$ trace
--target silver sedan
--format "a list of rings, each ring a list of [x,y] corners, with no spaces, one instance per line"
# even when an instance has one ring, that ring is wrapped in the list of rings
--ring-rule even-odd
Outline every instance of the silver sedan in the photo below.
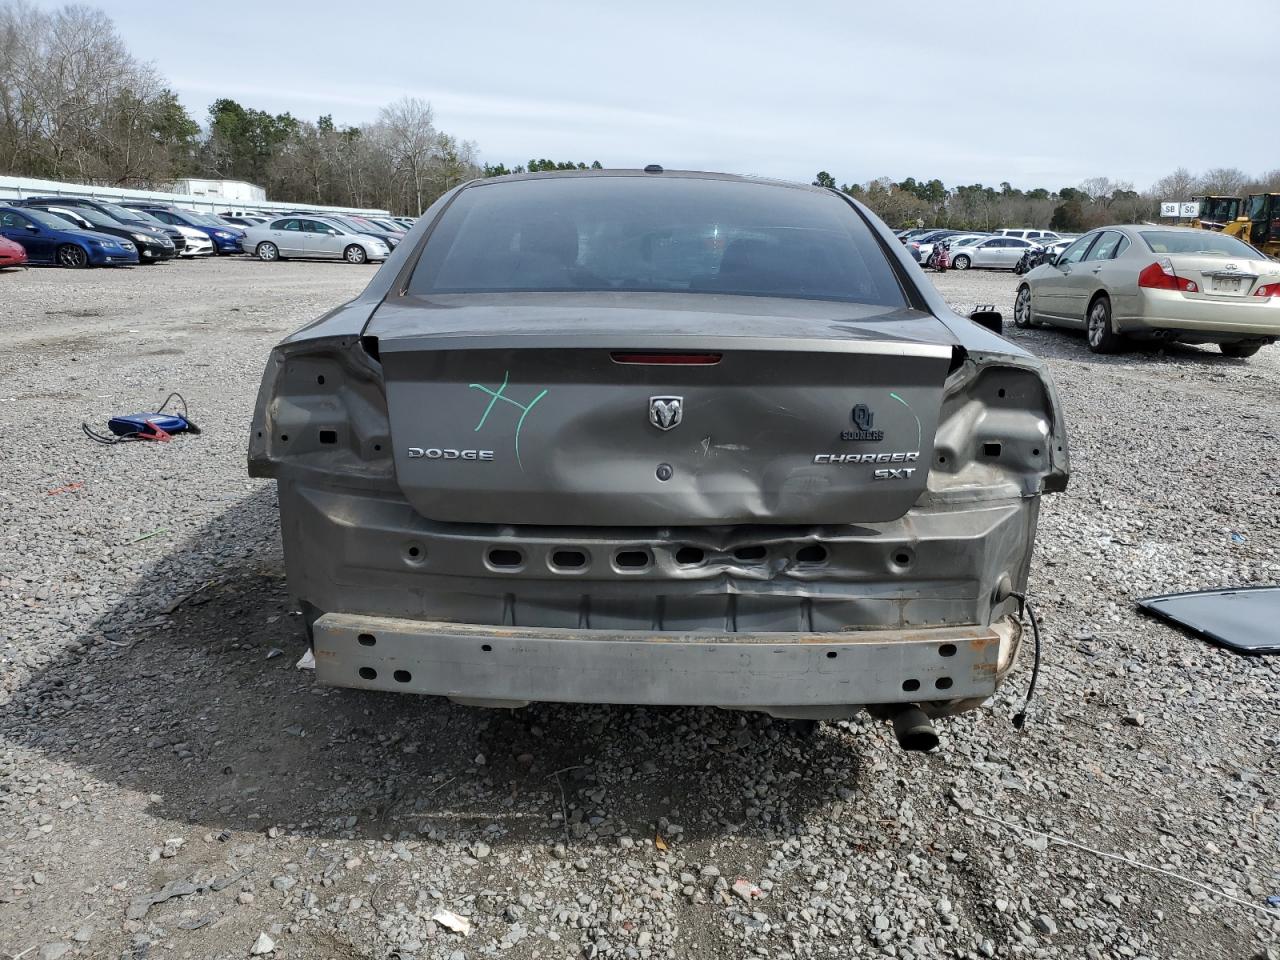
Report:
[[[317,217],[289,216],[259,226],[245,229],[244,249],[266,262],[290,258],[340,259],[355,264],[385,260],[391,251],[382,240],[356,232],[335,221]]]
[[[1015,300],[1014,323],[1021,328],[1040,323],[1086,329],[1090,350],[1103,354],[1121,349],[1129,337],[1193,343],[1217,343],[1225,355],[1246,358],[1280,337],[1280,265],[1234,237],[1206,230],[1155,225],[1108,226],[1091,232],[1074,241],[1059,256],[1029,272],[1019,286]]]
[[[952,253],[951,263],[952,269],[963,270],[971,268],[1014,269],[1024,252],[1036,245],[1021,239],[1002,236],[992,236],[965,246],[962,251]]]
[[[951,234],[926,243],[920,243],[917,248],[920,254],[921,262],[931,264],[940,244],[946,246],[952,256],[958,247],[985,238],[988,234]]]

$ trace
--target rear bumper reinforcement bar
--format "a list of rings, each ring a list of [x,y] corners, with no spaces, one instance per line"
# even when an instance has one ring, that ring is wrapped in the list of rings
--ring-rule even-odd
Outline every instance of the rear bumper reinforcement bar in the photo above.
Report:
[[[314,624],[314,650],[318,680],[336,686],[447,696],[456,699],[521,704],[532,701],[762,708],[791,705],[852,705],[984,698],[993,693],[1016,653],[1021,626],[1009,617],[990,626],[959,626],[815,633],[721,634],[504,627],[332,613],[321,616]]]

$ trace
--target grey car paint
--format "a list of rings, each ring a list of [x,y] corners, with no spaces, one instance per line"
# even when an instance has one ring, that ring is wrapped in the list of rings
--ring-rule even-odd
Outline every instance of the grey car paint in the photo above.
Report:
[[[916,703],[934,717],[972,708],[994,691],[1011,666],[1021,638],[1018,594],[1025,592],[1040,494],[1065,489],[1070,467],[1060,405],[1043,364],[1007,340],[953,313],[892,233],[858,202],[831,191],[712,174],[662,174],[755,184],[759,190],[818,190],[867,223],[909,301],[900,311],[823,301],[685,293],[470,294],[423,296],[406,293],[413,269],[441,215],[473,182],[450,191],[429,208],[359,296],[287,338],[272,352],[258,397],[249,447],[250,474],[278,479],[288,584],[305,613],[322,683],[444,695],[463,702],[510,706],[536,701],[712,704],[800,717],[849,716],[866,706],[886,714]],[[606,364],[610,351],[720,351],[726,359],[701,383],[688,371],[636,372]],[[494,392],[515,359],[522,373],[502,391],[515,406],[492,438],[476,430],[474,383]],[[869,396],[890,440],[861,447],[838,442],[852,403]],[[683,395],[688,421],[671,431],[653,430],[644,417],[654,397]],[[517,455],[514,420],[549,383],[567,399],[530,417]],[[883,452],[887,462],[831,465],[814,461],[834,449]],[[503,181],[647,174],[610,171],[523,175]],[[913,473],[878,482],[874,472],[909,469],[892,454],[919,453]],[[659,460],[672,470],[668,480],[654,474]],[[840,390],[841,368],[854,387]]]
[[[814,462],[817,456],[850,452],[832,432],[831,410],[844,408],[851,380],[858,383],[858,400],[874,408],[877,427],[908,453],[930,448],[936,425],[939,389],[951,359],[951,336],[935,318],[843,303],[735,297],[659,293],[630,295],[624,307],[613,294],[581,293],[560,295],[551,304],[540,294],[408,296],[381,308],[366,332],[379,337],[399,482],[408,501],[426,517],[470,522],[615,524],[625,502],[629,524],[778,523],[823,522],[845,515],[850,498],[858,498],[860,521],[888,520],[901,516],[924,490],[926,471],[917,468],[908,481],[874,482],[871,471]],[[474,440],[492,448],[494,469],[477,472],[466,459],[441,464],[428,457],[408,458],[406,448],[459,443],[458,434],[425,427],[418,411],[431,410],[437,423],[475,423],[487,405],[470,383],[497,385],[507,382],[506,396],[524,403],[553,386],[512,439],[503,435],[521,409],[496,416]],[[692,349],[724,353],[715,367],[627,367],[610,359],[623,329],[629,351]],[[681,397],[688,426],[669,436],[634,414],[636,393]],[[508,371],[511,314],[520,316],[521,372]],[[805,386],[771,375],[780,365],[806,369]],[[673,476],[660,481],[653,470],[660,461],[670,464]],[[529,457],[529,450],[556,449],[556,458]],[[775,336],[782,321],[788,324],[788,338]]]
[[[1263,586],[1199,591],[1144,598],[1136,601],[1138,607],[1148,613],[1192,632],[1212,642],[1242,654],[1280,654],[1280,637],[1274,626],[1280,619],[1280,587]]]

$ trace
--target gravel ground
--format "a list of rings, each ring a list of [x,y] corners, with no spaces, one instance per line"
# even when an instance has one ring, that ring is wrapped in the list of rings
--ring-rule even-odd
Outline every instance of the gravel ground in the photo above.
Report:
[[[1047,629],[1041,692],[1021,733],[1009,723],[1027,681],[1026,663],[990,706],[943,725],[940,751],[904,755],[882,723],[824,724],[808,738],[771,719],[711,710],[538,706],[512,713],[478,711],[431,699],[319,688],[294,665],[304,646],[282,577],[273,487],[244,476],[246,429],[265,354],[279,336],[361,289],[373,267],[226,260],[114,271],[12,271],[0,275],[6,348],[0,355],[0,496],[6,519],[0,529],[0,955],[25,957],[224,958],[267,952],[296,958],[827,957],[1280,958],[1280,912],[1265,913],[1266,897],[1280,893],[1280,672],[1276,658],[1238,658],[1136,614],[1132,599],[1158,591],[1280,581],[1279,347],[1242,362],[1199,347],[1093,357],[1079,335],[1041,329],[1010,336],[1050,360],[1069,418],[1075,473],[1069,493],[1046,499],[1031,590]],[[172,388],[184,393],[205,433],[166,445],[96,446],[80,435],[78,423],[153,404]],[[950,273],[935,279],[952,303],[995,302],[1009,317],[1015,281],[1007,275]],[[1043,832],[1193,879],[1227,895],[1047,839]]]

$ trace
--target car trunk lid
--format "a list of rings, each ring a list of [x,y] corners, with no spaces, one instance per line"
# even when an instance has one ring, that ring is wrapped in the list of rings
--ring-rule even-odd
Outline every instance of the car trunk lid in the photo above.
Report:
[[[925,488],[937,418],[955,338],[938,319],[923,313],[850,304],[699,295],[538,295],[401,298],[380,307],[364,332],[377,338],[386,387],[397,478],[405,497],[424,516],[441,521],[576,525],[696,525],[749,523],[847,523],[887,521],[904,515]]]
[[[1280,279],[1267,261],[1209,255],[1173,254],[1169,258],[1177,276],[1194,281],[1198,287],[1198,291],[1185,293],[1189,297],[1197,299],[1222,299],[1233,300],[1252,295],[1258,286]]]

